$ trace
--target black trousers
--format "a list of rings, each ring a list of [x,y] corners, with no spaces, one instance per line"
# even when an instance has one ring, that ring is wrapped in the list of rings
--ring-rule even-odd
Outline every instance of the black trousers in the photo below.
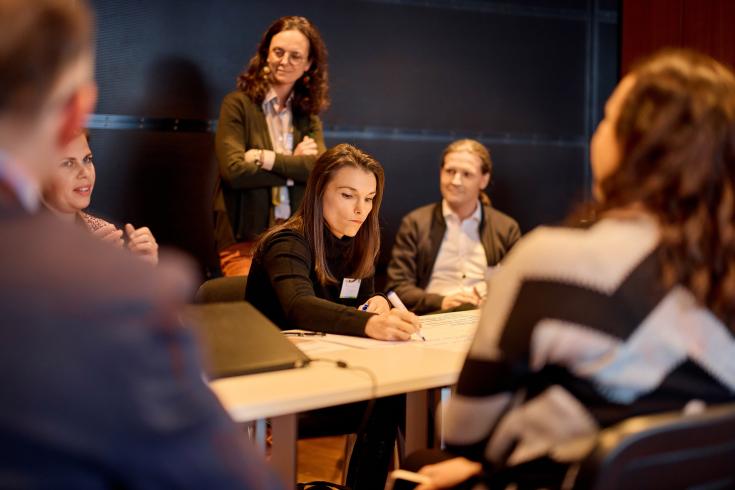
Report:
[[[354,433],[362,427],[353,449],[347,474],[346,483],[352,490],[380,490],[384,488],[393,453],[393,449],[399,428],[405,424],[405,394],[376,399],[372,405],[371,413],[367,419],[364,417],[370,402],[361,402],[307,412],[299,416],[299,438],[318,437]]]

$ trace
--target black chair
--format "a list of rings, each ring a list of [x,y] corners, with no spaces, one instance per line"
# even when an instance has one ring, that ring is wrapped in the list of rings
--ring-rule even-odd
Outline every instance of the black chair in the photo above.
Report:
[[[641,488],[682,489],[735,489],[735,403],[709,407],[700,413],[684,415],[680,412],[634,417],[602,431],[592,452],[577,468],[578,472],[572,488],[602,490]]]
[[[235,276],[231,277],[221,277],[208,280],[201,285],[195,295],[194,302],[198,304],[208,303],[244,301],[246,284],[247,284],[247,276]]]
[[[194,297],[194,303],[199,304],[244,301],[245,291],[247,283],[247,276],[233,276],[231,277],[221,277],[208,280],[200,286]],[[335,417],[328,417],[324,415],[316,416],[310,413],[306,413],[299,416],[299,439],[348,434],[349,431],[342,426],[347,422]],[[266,424],[262,421],[245,424],[250,438],[265,451],[266,441]],[[347,467],[352,447],[354,443],[354,436],[348,436],[345,445],[345,456],[336,464],[343,469]],[[330,410],[323,411],[328,415]],[[357,425],[356,421],[351,425]],[[307,488],[318,488],[309,486]]]

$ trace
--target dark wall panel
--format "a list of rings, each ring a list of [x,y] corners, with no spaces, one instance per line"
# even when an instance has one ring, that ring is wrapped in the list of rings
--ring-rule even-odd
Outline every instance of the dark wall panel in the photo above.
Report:
[[[304,1],[181,0],[131,1],[91,0],[98,16],[97,69],[100,97],[96,115],[91,122],[99,183],[92,208],[115,221],[149,225],[162,243],[174,245],[194,254],[206,270],[214,264],[210,207],[215,166],[210,123],[217,118],[222,97],[234,88],[235,77],[247,62],[267,24],[281,15],[304,15],[316,22],[329,47],[332,106],[323,116],[329,145],[347,140],[374,154],[386,167],[387,185],[383,218],[386,245],[390,245],[403,213],[438,198],[438,159],[445,144],[459,137],[478,137],[489,144],[496,164],[496,181],[489,193],[500,209],[517,218],[525,232],[541,223],[558,222],[589,185],[586,167],[587,140],[606,97],[617,79],[617,13],[615,0],[459,0],[320,0]]]
[[[334,72],[334,107],[325,118],[328,123],[417,128],[482,133],[536,133],[566,137],[580,134],[584,127],[584,81],[585,25],[581,21],[503,15],[449,10],[439,14],[436,9],[369,4],[362,6],[354,22],[326,21],[325,27],[340,48],[331,50],[334,68],[351,67]],[[337,19],[350,16],[349,1],[336,11]],[[350,34],[355,31],[370,33],[370,41]]]
[[[322,1],[239,2],[231,0],[213,0],[209,2],[171,0],[116,2],[97,0],[100,31],[98,46],[99,65],[97,75],[101,90],[98,113],[144,115],[154,117],[217,118],[219,101],[233,87],[236,74],[245,65],[267,24],[277,17],[291,12],[309,16],[320,28],[330,49],[333,107],[324,117],[329,124],[401,127],[501,133],[514,132],[564,136],[580,135],[584,127],[585,23],[579,20],[509,15],[364,2]]]
[[[213,155],[213,135],[209,133],[189,133],[134,131],[92,130],[90,144],[94,154],[97,179],[91,207],[98,214],[118,224],[130,222],[136,227],[149,226],[160,244],[173,245],[193,255],[205,270],[216,270],[217,264],[212,229],[211,201],[217,167]]]

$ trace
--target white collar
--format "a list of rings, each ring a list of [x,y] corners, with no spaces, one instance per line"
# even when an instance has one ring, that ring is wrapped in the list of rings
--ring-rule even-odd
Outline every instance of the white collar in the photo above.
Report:
[[[38,182],[33,178],[28,170],[17,162],[7,153],[0,150],[0,180],[4,180],[13,190],[24,209],[32,214],[40,208],[40,187]]]
[[[263,109],[265,110],[267,106],[273,107],[275,113],[275,107],[277,103],[278,99],[277,95],[273,87],[270,87],[263,100]],[[293,91],[291,91],[285,103],[285,109],[290,110],[294,96]],[[285,110],[282,107],[281,110]]]
[[[446,221],[450,216],[458,222],[462,222],[459,217],[450,207],[446,200],[442,198],[442,214],[445,220]],[[466,219],[471,220],[477,222],[475,223],[480,223],[482,217],[481,212],[482,203],[478,200],[475,210],[471,216]]]

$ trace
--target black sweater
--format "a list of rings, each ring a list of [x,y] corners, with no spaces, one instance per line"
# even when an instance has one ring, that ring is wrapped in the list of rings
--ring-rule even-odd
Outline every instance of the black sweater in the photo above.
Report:
[[[317,281],[314,264],[314,255],[303,235],[295,230],[285,230],[273,235],[254,258],[248,278],[245,299],[282,329],[300,328],[308,330],[350,335],[365,336],[365,325],[372,314],[360,311],[356,308],[374,295],[373,277],[362,279],[358,295],[355,299],[339,298],[343,279],[350,276],[350,261],[345,259],[351,256],[353,241],[349,236],[339,239],[325,229],[325,244],[328,268],[339,283],[324,286]]]

